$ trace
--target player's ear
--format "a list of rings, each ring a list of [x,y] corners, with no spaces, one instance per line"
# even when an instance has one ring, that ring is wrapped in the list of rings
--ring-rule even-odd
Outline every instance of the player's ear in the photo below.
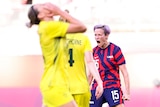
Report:
[[[55,15],[52,13],[46,14],[40,13],[39,15],[38,13],[38,18],[41,19],[45,17],[53,17]]]
[[[44,15],[43,13],[39,13],[38,16],[39,19],[41,19],[45,16]]]

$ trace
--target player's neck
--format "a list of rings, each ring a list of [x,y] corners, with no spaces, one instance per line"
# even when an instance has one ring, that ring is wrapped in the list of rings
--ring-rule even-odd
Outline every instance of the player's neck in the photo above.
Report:
[[[50,17],[46,17],[42,19],[45,21],[53,21],[53,18]]]
[[[102,46],[101,48],[103,49],[107,48],[110,43],[111,42],[105,42]]]

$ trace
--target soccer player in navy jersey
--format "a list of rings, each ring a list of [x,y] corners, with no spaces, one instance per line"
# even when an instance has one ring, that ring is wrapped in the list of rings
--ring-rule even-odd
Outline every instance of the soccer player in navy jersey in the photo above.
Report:
[[[89,74],[88,77],[89,83],[92,83],[91,90],[92,96],[90,102],[90,107],[102,107],[103,103],[109,103],[107,104],[111,107],[124,107],[124,100],[129,100],[130,98],[130,84],[128,72],[127,70],[125,58],[122,52],[120,47],[111,42],[108,41],[108,38],[111,31],[108,25],[96,25],[93,30],[94,30],[95,39],[97,42],[97,46],[93,48],[93,55],[96,62],[97,68],[103,82],[104,91],[102,95],[99,99],[96,99],[95,94],[95,90],[97,86],[97,83],[93,79],[93,76]],[[124,79],[125,87],[125,92],[122,92],[121,85],[120,75],[120,71],[121,71]],[[92,81],[92,79],[93,80],[93,84]]]

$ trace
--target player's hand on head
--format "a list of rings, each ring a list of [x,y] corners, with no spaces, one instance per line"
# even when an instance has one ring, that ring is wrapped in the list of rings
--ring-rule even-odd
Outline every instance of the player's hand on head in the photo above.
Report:
[[[48,10],[54,14],[55,15],[59,15],[60,8],[54,4],[50,3],[45,3],[44,6],[44,8]]]

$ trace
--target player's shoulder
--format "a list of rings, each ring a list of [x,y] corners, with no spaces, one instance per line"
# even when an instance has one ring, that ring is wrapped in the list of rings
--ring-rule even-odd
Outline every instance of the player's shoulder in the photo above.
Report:
[[[121,50],[121,47],[118,45],[114,43],[110,42],[109,48],[110,47],[111,47],[115,50]]]
[[[110,46],[112,46],[120,48],[120,46],[112,42],[110,42]]]
[[[41,21],[39,25],[39,27],[44,27],[42,28],[46,27],[44,28],[48,27],[47,28],[52,26],[56,26],[60,24],[58,21]]]
[[[100,47],[96,46],[94,48],[93,46],[93,51],[94,51]]]

